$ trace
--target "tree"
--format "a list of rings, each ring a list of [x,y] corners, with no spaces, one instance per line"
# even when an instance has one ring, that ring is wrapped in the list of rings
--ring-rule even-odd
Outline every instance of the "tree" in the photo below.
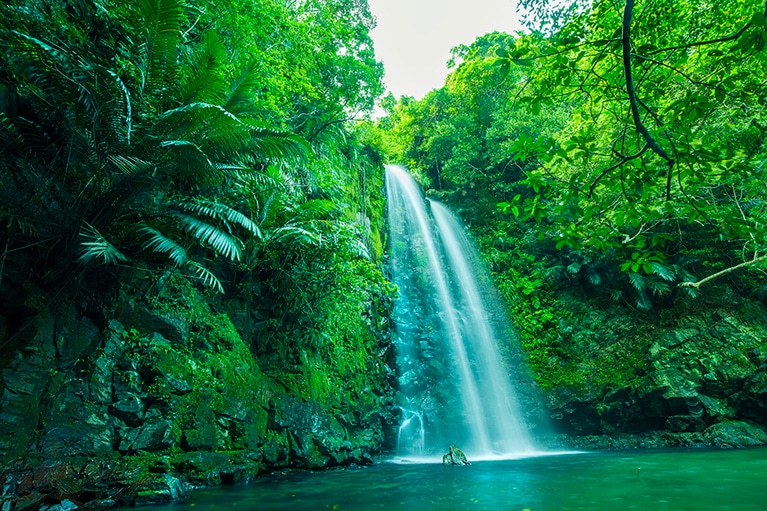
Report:
[[[526,182],[539,193],[523,202],[528,214],[553,220],[548,232],[560,248],[616,254],[636,289],[667,293],[675,282],[693,292],[711,278],[695,281],[685,265],[692,254],[708,261],[688,268],[716,276],[728,275],[730,268],[757,267],[765,260],[767,215],[762,188],[766,148],[764,144],[765,52],[765,3],[756,1],[677,3],[627,0],[618,6],[613,2],[569,3],[569,11],[545,17],[561,25],[546,38],[536,34],[518,38],[498,63],[503,68],[523,66],[531,70],[531,78],[517,101],[529,104],[533,113],[565,103],[575,107],[569,124],[550,141],[531,138],[517,144],[517,159],[533,158],[539,166],[526,172]],[[521,4],[528,8],[546,6],[548,2],[530,1]]]

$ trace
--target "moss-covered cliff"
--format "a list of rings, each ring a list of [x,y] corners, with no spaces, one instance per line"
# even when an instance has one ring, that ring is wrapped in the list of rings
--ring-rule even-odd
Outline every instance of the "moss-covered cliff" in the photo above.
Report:
[[[0,459],[8,476],[5,494],[16,510],[54,498],[98,505],[177,498],[193,486],[240,482],[281,467],[308,468],[370,463],[384,443],[390,396],[385,376],[384,301],[362,298],[363,288],[334,304],[358,310],[354,316],[336,316],[338,326],[324,345],[310,351],[295,338],[295,359],[281,359],[276,352],[262,348],[260,358],[252,346],[266,331],[244,339],[229,316],[237,318],[235,300],[207,295],[182,277],[170,275],[165,283],[126,279],[117,283],[111,296],[101,296],[97,307],[81,308],[76,302],[63,309],[44,303],[44,291],[31,286],[15,296],[26,313],[23,317],[2,315],[3,334],[22,347],[4,358],[0,383]],[[355,346],[335,347],[352,341]],[[4,311],[15,309],[4,302]]]

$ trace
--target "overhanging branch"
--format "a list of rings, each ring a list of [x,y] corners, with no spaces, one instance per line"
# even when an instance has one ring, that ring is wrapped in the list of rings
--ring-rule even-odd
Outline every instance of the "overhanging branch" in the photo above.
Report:
[[[633,122],[636,130],[642,137],[650,149],[673,166],[673,160],[651,135],[643,123],[639,111],[639,102],[634,85],[631,61],[631,24],[633,16],[634,0],[626,0],[623,19],[622,30],[622,40],[623,60],[627,94],[629,99]]]
[[[679,287],[700,289],[698,288],[710,281],[718,278],[743,268],[757,263],[767,259],[767,255],[756,257],[755,253],[755,257],[751,260],[739,264],[725,269],[719,272],[715,273],[696,282],[683,282],[679,284]]]

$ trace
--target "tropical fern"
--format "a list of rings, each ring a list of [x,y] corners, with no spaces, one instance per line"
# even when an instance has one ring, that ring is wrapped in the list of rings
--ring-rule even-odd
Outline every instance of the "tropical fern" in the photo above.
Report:
[[[218,35],[213,32],[205,32],[202,37],[202,43],[197,51],[192,52],[188,66],[188,72],[179,91],[181,103],[222,101],[227,93],[221,64],[226,57],[226,48]]]
[[[242,69],[240,74],[237,79],[233,82],[225,100],[224,108],[234,113],[243,113],[248,112],[253,103],[254,92],[260,82],[259,78],[256,72],[256,64],[251,62]]]
[[[254,150],[262,157],[268,160],[284,160],[303,161],[313,152],[310,144],[304,138],[295,135],[255,128],[252,133]]]

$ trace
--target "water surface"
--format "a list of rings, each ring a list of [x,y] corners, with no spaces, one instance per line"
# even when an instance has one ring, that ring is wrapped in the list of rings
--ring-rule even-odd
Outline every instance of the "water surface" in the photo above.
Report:
[[[628,451],[597,453],[580,453],[509,460],[481,461],[465,467],[444,467],[436,463],[383,463],[364,468],[309,472],[296,472],[261,479],[252,484],[194,492],[190,500],[179,504],[151,508],[151,511],[224,509],[238,509],[267,511],[286,510],[325,510],[357,511],[375,509],[400,510],[509,510],[524,511],[569,510],[608,511],[632,510],[643,511],[674,510],[706,511],[711,510],[767,510],[767,448],[743,450]]]

